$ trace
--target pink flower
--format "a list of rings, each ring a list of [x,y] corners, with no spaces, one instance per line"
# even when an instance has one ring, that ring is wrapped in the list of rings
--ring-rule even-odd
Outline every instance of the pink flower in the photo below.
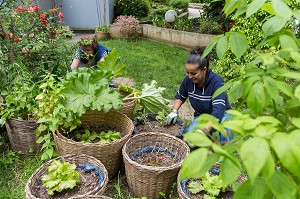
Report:
[[[27,33],[24,33],[23,36],[27,36]]]
[[[31,8],[36,11],[40,10],[39,9],[39,7],[37,6],[32,6]]]
[[[42,19],[46,19],[46,14],[42,13],[41,15],[40,13],[40,18]]]
[[[35,11],[31,6],[28,10],[28,12],[34,12]]]
[[[64,18],[64,14],[61,12],[59,12],[59,17],[60,19]]]
[[[13,32],[12,34],[11,32],[7,34],[9,38],[13,38]]]
[[[22,51],[23,53],[27,53],[28,50],[26,49],[28,48],[22,47]]]
[[[14,42],[18,42],[22,40],[23,39],[19,38],[15,37],[14,40]]]
[[[35,33],[31,33],[29,36],[30,38],[34,38],[35,35],[33,34]]]
[[[39,43],[43,43],[43,41],[41,40],[39,40]]]
[[[42,23],[43,25],[47,25],[48,23],[48,21],[47,20],[43,20]]]

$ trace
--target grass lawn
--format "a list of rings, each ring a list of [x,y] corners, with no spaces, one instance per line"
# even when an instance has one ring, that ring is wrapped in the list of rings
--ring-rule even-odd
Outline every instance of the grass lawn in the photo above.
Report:
[[[115,48],[119,54],[122,62],[126,63],[128,72],[126,76],[134,79],[136,87],[140,89],[144,83],[150,83],[152,79],[158,81],[158,86],[167,88],[163,96],[169,99],[173,99],[182,80],[186,74],[184,65],[189,53],[186,49],[167,45],[152,41],[142,39],[133,41],[123,40],[112,40],[102,41],[101,43],[105,46],[112,49]],[[0,198],[17,198],[15,199],[25,198],[25,186],[30,176],[38,167],[42,165],[38,157],[26,158],[19,157],[16,153],[8,150],[6,135],[5,129],[1,127],[0,132]],[[109,182],[107,190],[105,193],[113,198],[132,198],[128,192],[128,187],[126,187],[126,179],[124,175],[124,171],[121,171],[119,178],[117,177]]]

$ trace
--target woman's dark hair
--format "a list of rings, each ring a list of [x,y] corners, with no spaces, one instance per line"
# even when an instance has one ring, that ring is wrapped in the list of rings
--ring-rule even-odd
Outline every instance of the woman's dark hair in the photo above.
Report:
[[[209,63],[210,55],[205,56],[207,57],[202,58],[202,55],[206,47],[207,46],[197,46],[190,51],[190,55],[187,60],[186,63],[187,64],[198,64],[198,69],[203,70],[206,65],[207,69],[209,67]]]

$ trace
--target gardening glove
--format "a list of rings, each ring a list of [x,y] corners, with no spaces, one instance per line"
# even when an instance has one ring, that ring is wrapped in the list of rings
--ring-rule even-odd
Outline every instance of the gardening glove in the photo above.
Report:
[[[174,124],[176,123],[178,116],[178,110],[174,109],[173,109],[171,113],[167,116],[167,120],[166,123],[167,125]]]

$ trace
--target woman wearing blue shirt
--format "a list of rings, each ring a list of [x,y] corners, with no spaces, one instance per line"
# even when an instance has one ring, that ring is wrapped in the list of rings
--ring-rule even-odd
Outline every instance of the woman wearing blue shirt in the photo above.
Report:
[[[189,126],[188,131],[189,132],[199,123],[194,120],[200,115],[206,113],[218,118],[220,122],[224,121],[230,115],[225,113],[226,110],[231,109],[231,107],[228,101],[227,95],[223,93],[212,99],[212,97],[216,90],[224,85],[224,80],[218,75],[213,72],[209,67],[209,56],[202,58],[202,54],[205,49],[204,47],[197,47],[192,49],[189,57],[186,62],[185,66],[187,75],[183,80],[179,89],[175,97],[175,101],[174,103],[172,112],[168,115],[167,120],[167,125],[175,122],[178,116],[178,111],[183,103],[189,98],[190,103],[194,110],[194,119],[191,125]],[[224,137],[221,133],[220,135],[220,141],[223,143],[231,140],[234,136],[228,136]],[[201,131],[206,134],[210,133],[211,128],[209,125],[204,129]]]

